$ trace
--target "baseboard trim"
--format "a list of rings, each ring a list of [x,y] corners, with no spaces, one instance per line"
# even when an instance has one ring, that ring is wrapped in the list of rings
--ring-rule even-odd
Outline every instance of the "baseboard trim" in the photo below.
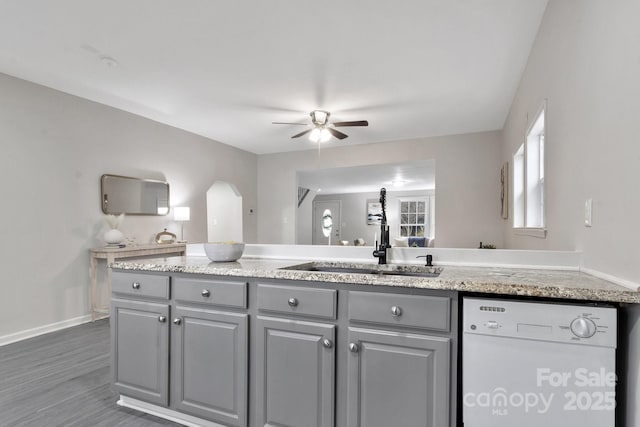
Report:
[[[41,335],[60,330],[86,323],[90,322],[93,317],[89,314],[78,317],[62,321],[25,330],[2,336],[0,336],[0,347],[16,342],[35,337]]]
[[[640,284],[633,282],[629,280],[620,278],[600,271],[587,268],[581,268],[581,271],[595,277],[609,281],[615,284],[619,285],[637,292],[640,291]]]
[[[176,411],[122,395],[120,395],[120,398],[117,402],[118,405],[133,409],[159,417],[171,421],[190,427],[224,427],[226,426],[195,417]]]

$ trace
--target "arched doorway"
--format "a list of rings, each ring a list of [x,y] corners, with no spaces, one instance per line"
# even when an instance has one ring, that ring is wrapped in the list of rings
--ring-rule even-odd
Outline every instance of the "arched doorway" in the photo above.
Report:
[[[230,241],[243,242],[242,196],[238,190],[233,184],[223,181],[215,181],[207,192],[207,234],[209,242],[221,242]]]

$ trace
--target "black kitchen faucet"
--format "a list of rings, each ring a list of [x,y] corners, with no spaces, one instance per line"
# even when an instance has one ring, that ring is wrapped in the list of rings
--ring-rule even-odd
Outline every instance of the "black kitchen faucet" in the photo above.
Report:
[[[380,202],[382,207],[381,230],[380,245],[376,240],[375,244],[377,248],[373,252],[373,256],[378,258],[379,264],[387,264],[387,249],[391,247],[389,240],[389,226],[387,225],[386,210],[386,189],[381,187],[380,194]]]

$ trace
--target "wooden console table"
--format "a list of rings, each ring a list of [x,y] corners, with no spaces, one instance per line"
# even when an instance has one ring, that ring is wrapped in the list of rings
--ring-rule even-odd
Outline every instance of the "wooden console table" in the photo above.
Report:
[[[109,317],[109,306],[101,307],[96,307],[97,279],[97,269],[98,259],[105,259],[107,263],[107,284],[109,297],[111,293],[111,268],[108,267],[117,259],[122,258],[144,257],[156,255],[173,255],[184,256],[186,253],[186,243],[174,243],[170,244],[154,244],[130,246],[122,248],[99,247],[90,249],[90,268],[89,273],[91,284],[91,288],[89,294],[89,303],[93,322],[97,319],[99,314],[104,314],[100,317]]]

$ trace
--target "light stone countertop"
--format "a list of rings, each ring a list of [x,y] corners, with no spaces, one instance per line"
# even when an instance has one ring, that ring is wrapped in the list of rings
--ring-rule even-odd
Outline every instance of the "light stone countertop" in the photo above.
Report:
[[[140,271],[217,275],[254,278],[261,278],[368,285],[389,286],[509,295],[615,302],[640,303],[640,292],[632,290],[581,272],[571,271],[532,269],[445,266],[438,277],[424,277],[350,273],[338,273],[282,269],[306,263],[299,260],[281,260],[250,258],[242,258],[235,262],[222,263],[212,262],[206,257],[190,256],[139,260],[121,261],[110,264],[114,269]],[[392,264],[381,266],[371,263],[350,263],[314,262],[314,266],[347,266],[353,268],[368,268],[388,270],[399,269],[421,271],[426,267],[414,266],[400,266]]]

